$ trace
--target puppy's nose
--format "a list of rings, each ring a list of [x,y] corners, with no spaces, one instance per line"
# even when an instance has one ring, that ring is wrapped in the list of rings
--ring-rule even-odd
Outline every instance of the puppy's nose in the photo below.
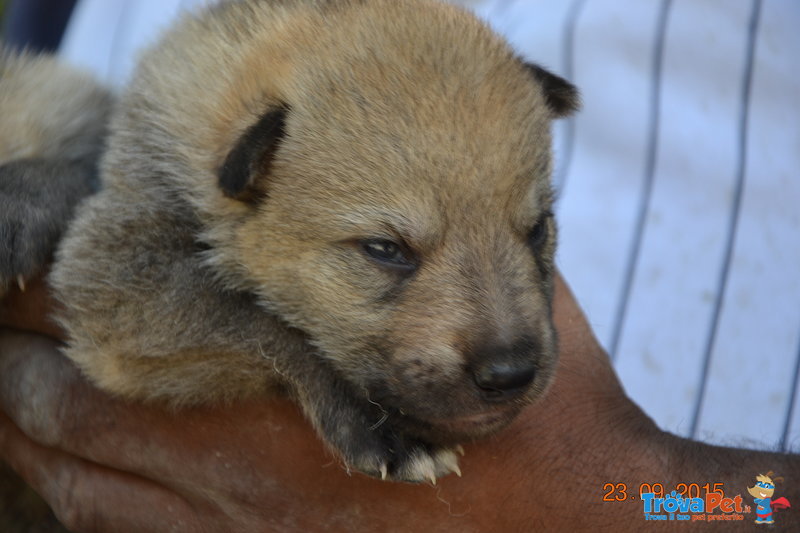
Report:
[[[534,379],[536,372],[536,365],[530,361],[515,361],[511,362],[503,361],[501,362],[489,362],[476,368],[473,373],[475,381],[487,400],[496,401],[505,401],[523,393]]]

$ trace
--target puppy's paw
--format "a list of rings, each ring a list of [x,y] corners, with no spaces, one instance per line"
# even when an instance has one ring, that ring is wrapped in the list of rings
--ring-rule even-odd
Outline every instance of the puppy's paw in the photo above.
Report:
[[[4,191],[0,191],[0,294],[4,293],[13,284],[19,285],[20,289],[25,290],[25,282],[38,273],[52,254],[59,232],[58,226],[46,208],[25,192],[19,192],[9,195]]]
[[[349,457],[344,457],[348,466],[368,475],[385,480],[409,482],[415,483],[422,482],[429,482],[435,485],[437,479],[454,473],[460,477],[461,473],[458,463],[458,457],[457,448],[442,447],[403,438],[403,444],[397,441],[393,443],[377,442],[372,450],[364,450]]]
[[[410,434],[403,428],[401,415],[392,409],[387,410],[338,377],[337,373],[315,354],[302,352],[281,362],[281,376],[292,378],[294,397],[316,429],[321,438],[341,457],[347,468],[384,480],[435,483],[437,479],[453,473],[461,475],[458,463],[458,454],[464,454],[460,446],[449,447],[433,444]]]
[[[388,461],[385,472],[381,471],[382,479],[389,479],[397,481],[414,482],[429,482],[435,485],[437,479],[454,473],[460,477],[461,473],[458,463],[457,449],[453,448],[432,445],[419,441],[404,439],[403,444],[391,446],[388,450]]]
[[[88,175],[84,177],[85,167],[69,163],[65,164],[35,159],[11,161],[0,166],[0,295],[4,294],[12,283],[24,290],[26,281],[35,276],[44,266],[50,258],[77,202],[90,192]]]
[[[428,482],[435,484],[437,479],[453,473],[461,477],[458,461],[459,454],[463,454],[463,449],[459,446],[449,447],[432,444],[406,434],[401,430],[395,429],[389,419],[377,427],[364,422],[368,420],[359,415],[345,421],[340,415],[339,423],[333,432],[324,432],[323,436],[341,455],[347,467],[371,476],[385,480],[411,482]]]

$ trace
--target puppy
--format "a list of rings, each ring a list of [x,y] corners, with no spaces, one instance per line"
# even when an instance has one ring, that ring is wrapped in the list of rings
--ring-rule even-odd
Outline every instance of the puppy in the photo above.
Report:
[[[460,8],[428,0],[226,1],[197,15],[187,15],[145,54],[113,117],[109,145],[102,162],[102,190],[83,204],[59,251],[51,281],[65,309],[59,319],[71,337],[66,353],[98,386],[130,398],[182,406],[285,391],[295,399],[322,438],[350,468],[379,478],[416,482],[458,472],[457,444],[496,432],[546,389],[556,364],[556,336],[550,316],[556,230],[552,215],[550,122],[577,108],[577,91],[568,82],[518,58],[500,37]]]
[[[87,74],[75,70],[48,56],[12,51],[0,42],[0,299],[12,284],[17,284],[24,290],[26,281],[38,274],[51,258],[57,242],[73,213],[76,204],[97,188],[98,159],[102,151],[112,104],[111,94]],[[66,531],[57,521],[48,507],[10,468],[0,462],[0,527],[5,532]]]
[[[49,259],[77,203],[97,187],[97,161],[102,150],[113,98],[108,91],[86,74],[59,63],[52,57],[13,52],[0,43],[0,298],[12,282],[24,289],[25,281],[37,274]]]

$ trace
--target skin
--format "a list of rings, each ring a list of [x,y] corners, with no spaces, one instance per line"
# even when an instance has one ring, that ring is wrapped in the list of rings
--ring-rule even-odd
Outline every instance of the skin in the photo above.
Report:
[[[433,486],[381,482],[355,473],[350,474],[323,446],[293,404],[283,400],[241,403],[231,407],[195,409],[175,413],[119,401],[91,387],[58,352],[55,340],[20,330],[57,334],[42,318],[48,303],[41,287],[33,286],[22,296],[13,294],[0,318],[16,328],[0,335],[0,404],[5,415],[0,418],[0,454],[48,501],[68,528],[78,531],[514,531],[577,529],[600,531],[640,531],[644,524],[641,501],[603,502],[605,483],[626,483],[632,496],[640,483],[662,483],[670,492],[677,483],[723,483],[726,497],[744,494],[756,473],[774,470],[792,484],[800,480],[800,461],[797,456],[715,447],[689,441],[660,431],[626,395],[565,282],[557,278],[554,317],[560,336],[560,360],[555,383],[542,401],[524,410],[517,420],[495,436],[465,446],[461,479],[451,474]],[[776,521],[788,530],[800,526],[800,514],[791,510],[777,514]],[[725,530],[752,529],[752,513],[740,522],[726,522]],[[682,523],[681,531],[709,528],[705,523]]]

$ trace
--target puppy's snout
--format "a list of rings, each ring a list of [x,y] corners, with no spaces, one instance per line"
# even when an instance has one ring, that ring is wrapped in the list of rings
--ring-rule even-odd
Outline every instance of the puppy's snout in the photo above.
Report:
[[[485,399],[492,401],[505,401],[523,394],[536,376],[537,368],[535,361],[533,344],[527,338],[510,346],[501,347],[495,346],[480,350],[474,360],[472,373],[476,384],[481,391]]]

